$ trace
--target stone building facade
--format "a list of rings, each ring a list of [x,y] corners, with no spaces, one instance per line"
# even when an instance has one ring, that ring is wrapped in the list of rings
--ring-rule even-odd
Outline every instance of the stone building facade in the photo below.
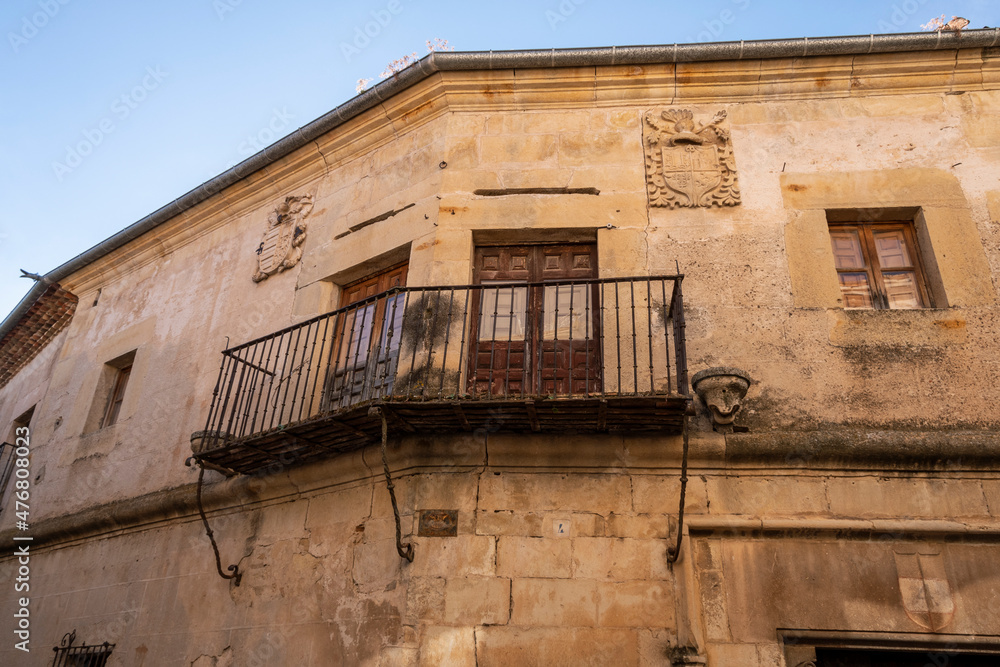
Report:
[[[546,52],[435,53],[45,276],[0,328],[0,425],[11,444],[29,431],[30,474],[12,473],[0,514],[3,580],[16,581],[18,545],[30,544],[30,592],[2,591],[6,628],[28,597],[31,653],[0,645],[3,664],[50,664],[61,638],[75,630],[74,646],[109,643],[107,665],[707,665],[736,666],[997,664],[1000,648],[1000,268],[1000,30]],[[17,529],[16,481],[29,481],[30,528]],[[217,545],[218,563],[198,510],[203,509]]]

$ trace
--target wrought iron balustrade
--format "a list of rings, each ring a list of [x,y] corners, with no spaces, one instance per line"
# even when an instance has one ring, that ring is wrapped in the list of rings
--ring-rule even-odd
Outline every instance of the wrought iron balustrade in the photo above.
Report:
[[[395,424],[409,431],[474,430],[487,422],[511,430],[581,429],[588,430],[669,428],[680,423],[678,410],[688,394],[680,275],[646,277],[396,288],[224,351],[206,429],[193,438],[195,454],[203,460],[238,469],[244,460],[261,464],[289,449],[314,455],[365,444],[377,435],[377,423],[366,416],[370,403],[389,407]]]

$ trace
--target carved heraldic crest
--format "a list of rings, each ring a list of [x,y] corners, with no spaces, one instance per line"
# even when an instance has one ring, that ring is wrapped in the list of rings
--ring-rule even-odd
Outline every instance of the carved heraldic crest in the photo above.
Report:
[[[289,196],[268,215],[268,226],[256,251],[258,258],[258,267],[252,278],[254,282],[260,282],[274,274],[291,268],[298,263],[302,255],[302,245],[305,239],[307,229],[304,220],[313,209],[312,195]]]
[[[688,207],[733,206],[740,204],[740,195],[734,158],[729,132],[722,125],[727,113],[720,110],[708,124],[696,124],[692,111],[671,109],[660,112],[647,112],[644,121],[644,142],[647,188],[650,206],[673,208]]]
[[[909,619],[922,628],[931,632],[939,632],[949,625],[954,618],[956,607],[955,600],[947,574],[944,558],[938,553],[905,553],[897,551],[894,554],[899,580],[899,588],[902,598],[902,606]]]

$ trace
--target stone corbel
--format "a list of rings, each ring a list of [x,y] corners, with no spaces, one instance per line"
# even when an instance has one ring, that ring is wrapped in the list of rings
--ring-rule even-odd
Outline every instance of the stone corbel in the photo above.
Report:
[[[678,646],[673,648],[669,653],[670,664],[674,667],[697,665],[702,666],[706,665],[706,657],[699,652],[696,647],[686,646],[682,647]]]
[[[714,431],[731,434],[734,430],[734,421],[752,381],[747,372],[731,367],[713,367],[697,372],[692,379],[693,388],[711,415]]]

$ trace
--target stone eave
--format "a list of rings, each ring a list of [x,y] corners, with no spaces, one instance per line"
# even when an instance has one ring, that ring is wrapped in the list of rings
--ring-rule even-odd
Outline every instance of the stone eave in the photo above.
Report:
[[[714,99],[711,90],[742,74],[748,75],[730,97],[742,101],[759,96],[799,97],[809,91],[783,90],[777,85],[769,90],[761,87],[761,79],[771,60],[848,57],[849,71],[838,79],[849,95],[857,77],[855,57],[908,52],[953,52],[963,49],[985,49],[1000,46],[1000,28],[968,31],[749,41],[700,44],[507,51],[432,53],[403,71],[336,108],[46,274],[48,285],[66,278],[165,223],[182,219],[196,208],[222,201],[215,196],[234,186],[260,172],[274,169],[286,176],[295,171],[276,164],[298,152],[312,152],[310,145],[319,150],[319,138],[366,113],[391,123],[407,125],[413,117],[392,99],[438,73],[445,72],[544,70],[536,77],[537,91],[530,88],[531,77],[526,77],[527,88],[499,87],[500,98],[489,101],[499,107],[532,108],[539,96],[544,97],[553,79],[566,78],[554,68],[581,68],[593,78],[594,91],[579,89],[581,103],[590,95],[590,103],[600,103],[598,71],[626,67],[663,66],[657,74],[668,85],[653,97],[692,103]],[[969,60],[964,77],[958,74],[962,60],[957,57],[950,79],[920,83],[917,70],[908,77],[916,87],[967,86],[982,88],[986,84],[982,54]],[[0,338],[9,335],[47,288],[39,281],[0,325]],[[481,87],[456,86],[449,91],[445,105],[456,111],[476,107],[476,98],[483,98]],[[882,86],[876,60],[864,59],[860,66],[871,65],[872,74],[864,91],[868,95]],[[605,103],[622,103],[632,99],[620,90],[607,96]],[[451,77],[456,84],[476,77]],[[897,87],[897,92],[909,92],[912,88]],[[704,63],[719,63],[719,67],[707,67]],[[838,94],[826,89],[823,95]],[[1000,81],[1000,73],[990,73]]]

